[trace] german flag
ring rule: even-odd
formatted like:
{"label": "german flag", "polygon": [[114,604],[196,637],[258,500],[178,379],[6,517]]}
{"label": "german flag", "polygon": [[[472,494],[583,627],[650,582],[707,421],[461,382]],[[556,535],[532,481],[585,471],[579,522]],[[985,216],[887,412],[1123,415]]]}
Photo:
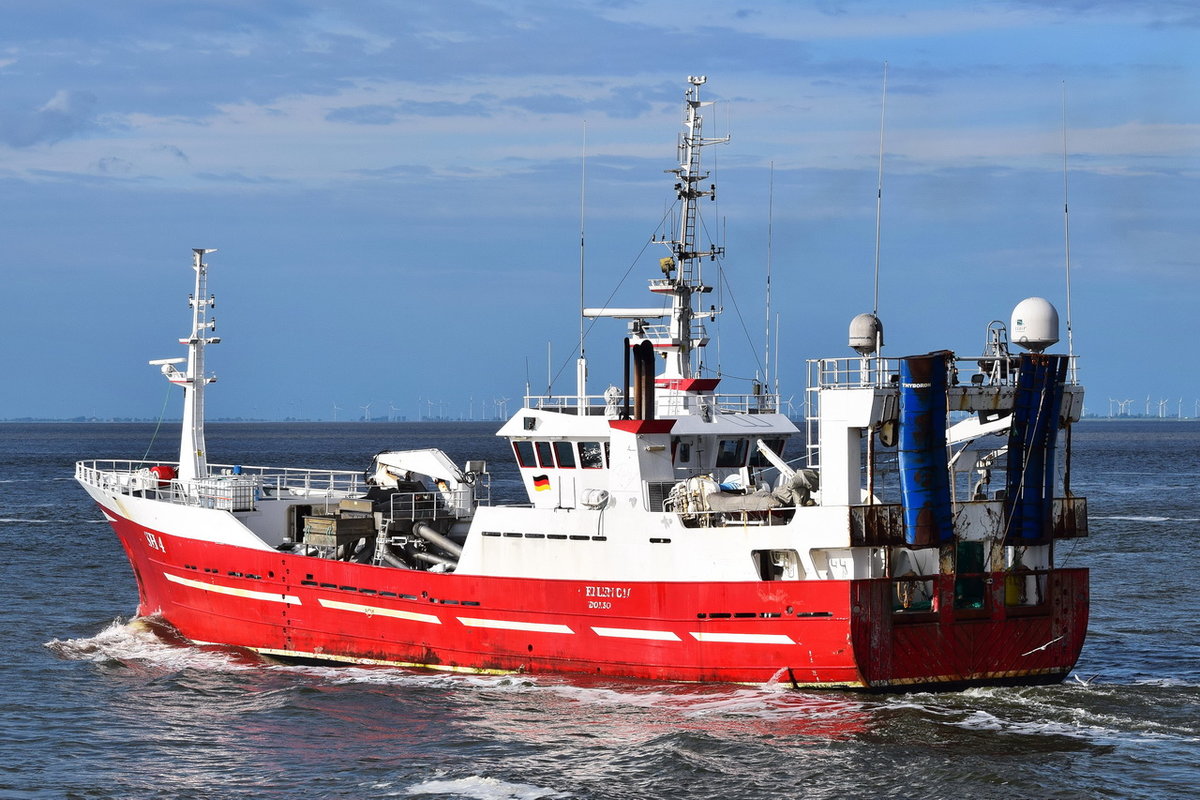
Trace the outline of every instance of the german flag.
{"label": "german flag", "polygon": [[533,476],[534,487],[536,491],[546,491],[550,490],[550,482],[548,476],[544,474]]}

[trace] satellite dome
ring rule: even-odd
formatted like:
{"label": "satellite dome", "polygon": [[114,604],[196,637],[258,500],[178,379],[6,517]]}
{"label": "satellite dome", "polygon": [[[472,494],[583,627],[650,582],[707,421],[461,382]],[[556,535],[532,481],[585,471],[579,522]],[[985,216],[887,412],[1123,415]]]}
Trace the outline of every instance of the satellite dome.
{"label": "satellite dome", "polygon": [[883,343],[882,324],[878,317],[871,313],[862,313],[852,319],[849,329],[849,346],[863,356],[873,354]]}
{"label": "satellite dome", "polygon": [[1048,300],[1040,297],[1032,297],[1021,301],[1012,312],[1010,329],[1013,342],[1025,349],[1039,353],[1059,341],[1059,323],[1058,312]]}

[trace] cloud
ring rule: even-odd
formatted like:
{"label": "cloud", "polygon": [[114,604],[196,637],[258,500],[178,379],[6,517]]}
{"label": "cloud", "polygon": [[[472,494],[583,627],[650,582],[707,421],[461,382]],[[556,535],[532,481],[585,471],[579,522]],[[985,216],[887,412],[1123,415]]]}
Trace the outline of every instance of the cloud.
{"label": "cloud", "polygon": [[179,148],[173,145],[161,145],[156,148],[156,151],[167,154],[185,163],[190,163],[190,160],[186,154]]}
{"label": "cloud", "polygon": [[492,115],[484,101],[495,98],[488,95],[477,95],[464,102],[440,101],[406,101],[401,104],[401,108],[404,112],[420,116],[441,117],[487,117]]}
{"label": "cloud", "polygon": [[59,90],[48,102],[33,112],[0,114],[0,141],[13,147],[29,147],[37,144],[57,142],[88,129],[94,125],[95,96],[87,92]]}
{"label": "cloud", "polygon": [[490,117],[491,113],[485,102],[496,99],[491,95],[476,95],[465,101],[440,100],[430,101],[408,100],[402,99],[393,104],[368,104],[339,107],[328,112],[325,116],[326,121],[366,125],[389,125],[406,116],[427,117]]}
{"label": "cloud", "polygon": [[196,173],[195,177],[202,180],[220,183],[233,183],[249,185],[282,184],[287,183],[287,181],[266,176],[249,176],[241,172],[232,170],[219,173],[207,172]]}
{"label": "cloud", "polygon": [[580,98],[557,93],[545,93],[511,98],[508,102],[512,105],[534,113],[566,113],[571,114],[578,113],[586,106]]}
{"label": "cloud", "polygon": [[395,106],[376,104],[363,105],[344,107],[334,109],[325,115],[325,120],[333,122],[344,122],[363,125],[385,125],[390,124],[396,120],[399,112]]}
{"label": "cloud", "polygon": [[96,168],[101,172],[107,174],[129,174],[133,168],[133,164],[127,160],[117,157],[105,157],[100,159],[96,164]]}

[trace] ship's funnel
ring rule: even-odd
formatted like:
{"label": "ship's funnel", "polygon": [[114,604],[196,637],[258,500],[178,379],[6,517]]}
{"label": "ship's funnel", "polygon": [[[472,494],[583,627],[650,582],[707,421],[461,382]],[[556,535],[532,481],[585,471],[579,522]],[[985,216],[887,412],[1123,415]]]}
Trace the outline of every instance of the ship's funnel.
{"label": "ship's funnel", "polygon": [[655,416],[655,394],[654,390],[655,368],[654,347],[650,341],[643,341],[633,347],[634,373],[634,412],[633,419],[638,420],[653,420]]}

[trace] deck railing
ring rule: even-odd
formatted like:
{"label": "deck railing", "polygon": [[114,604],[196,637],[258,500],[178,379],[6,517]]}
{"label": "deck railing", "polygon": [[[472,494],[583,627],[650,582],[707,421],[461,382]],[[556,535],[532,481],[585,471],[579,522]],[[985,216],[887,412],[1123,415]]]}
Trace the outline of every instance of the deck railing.
{"label": "deck railing", "polygon": [[251,510],[260,498],[290,496],[310,498],[315,500],[361,495],[367,488],[361,472],[351,471],[296,469],[238,465],[209,465],[209,476],[194,480],[165,479],[150,469],[157,466],[176,468],[176,464],[157,461],[113,460],[80,461],[76,465],[76,479],[107,492],[144,497],[176,504],[227,510]]}
{"label": "deck railing", "polygon": [[[898,383],[901,359],[868,356],[813,359],[808,360],[809,373],[808,390],[835,388],[888,387]],[[1018,357],[970,356],[954,358],[950,385],[1007,386],[1016,385]],[[1076,356],[1071,356],[1067,376],[1067,384],[1074,384]]]}
{"label": "deck railing", "polygon": [[[656,414],[660,416],[710,415],[717,410],[726,413],[745,413],[756,414],[779,413],[781,406],[779,396],[773,393],[715,394],[669,394],[660,389],[656,394]],[[610,398],[600,395],[590,395],[582,398],[574,395],[528,395],[524,398],[526,408],[543,410],[578,416],[604,416],[610,418],[618,418],[623,409],[622,397]]]}

